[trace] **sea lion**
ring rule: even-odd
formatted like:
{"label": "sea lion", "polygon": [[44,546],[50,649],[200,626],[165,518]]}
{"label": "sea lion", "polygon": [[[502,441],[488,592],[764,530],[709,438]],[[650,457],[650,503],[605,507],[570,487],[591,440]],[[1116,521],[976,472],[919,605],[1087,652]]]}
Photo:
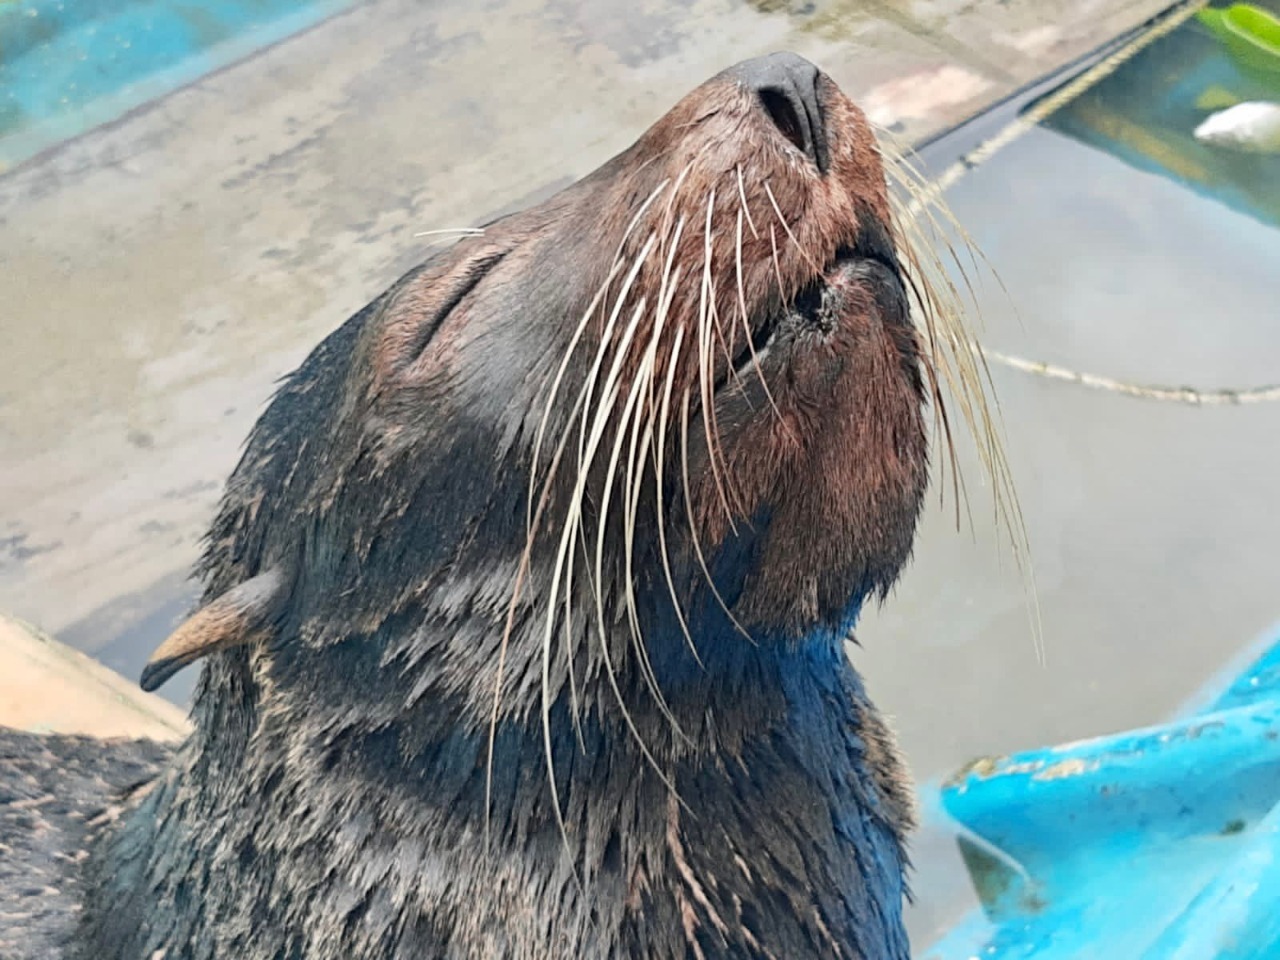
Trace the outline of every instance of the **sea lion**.
{"label": "sea lion", "polygon": [[[864,602],[885,596],[909,557],[928,476],[927,400],[936,395],[935,357],[912,321],[906,269],[877,141],[863,114],[820,69],[790,53],[741,62],[692,91],[623,153],[543,204],[487,224],[406,275],[327,338],[285,382],[253,430],[206,540],[203,606],[157,652],[142,678],[148,688],[203,657],[190,740],[93,819],[81,815],[63,843],[87,845],[75,882],[76,919],[44,913],[41,943],[98,960],[241,958],[907,958],[902,918],[911,798],[902,762],[842,648]],[[83,743],[5,736],[5,752],[83,750]]]}

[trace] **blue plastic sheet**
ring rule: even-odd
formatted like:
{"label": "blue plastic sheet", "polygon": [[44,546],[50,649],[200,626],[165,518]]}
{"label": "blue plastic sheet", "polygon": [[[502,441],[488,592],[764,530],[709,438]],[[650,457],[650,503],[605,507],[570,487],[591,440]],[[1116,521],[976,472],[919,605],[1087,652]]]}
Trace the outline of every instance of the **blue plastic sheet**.
{"label": "blue plastic sheet", "polygon": [[1111,958],[1151,960],[1257,960],[1280,957],[1280,641],[1280,636],[1224,689],[1188,715],[1159,726],[971,764],[942,787],[942,806],[955,823],[960,846],[983,907],[922,955],[928,960]]}

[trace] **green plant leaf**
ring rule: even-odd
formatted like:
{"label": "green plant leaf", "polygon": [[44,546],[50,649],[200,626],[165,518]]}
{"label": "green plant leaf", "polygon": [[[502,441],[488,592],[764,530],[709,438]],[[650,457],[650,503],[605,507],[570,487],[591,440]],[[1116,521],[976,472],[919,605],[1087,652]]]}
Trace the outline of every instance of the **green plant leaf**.
{"label": "green plant leaf", "polygon": [[1198,18],[1224,45],[1229,55],[1243,66],[1271,73],[1280,73],[1280,20],[1267,11],[1247,3],[1238,3],[1224,9],[1208,8],[1199,12]]}

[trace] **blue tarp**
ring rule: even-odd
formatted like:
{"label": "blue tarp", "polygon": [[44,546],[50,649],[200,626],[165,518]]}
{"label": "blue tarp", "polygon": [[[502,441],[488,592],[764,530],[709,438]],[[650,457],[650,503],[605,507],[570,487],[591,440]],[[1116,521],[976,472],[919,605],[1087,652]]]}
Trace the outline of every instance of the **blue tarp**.
{"label": "blue tarp", "polygon": [[925,960],[1085,960],[1271,960],[1280,956],[1280,640],[1279,636],[1224,688],[1188,714],[1164,725],[970,764],[942,787],[941,805],[955,823],[959,843],[983,907],[922,955]]}

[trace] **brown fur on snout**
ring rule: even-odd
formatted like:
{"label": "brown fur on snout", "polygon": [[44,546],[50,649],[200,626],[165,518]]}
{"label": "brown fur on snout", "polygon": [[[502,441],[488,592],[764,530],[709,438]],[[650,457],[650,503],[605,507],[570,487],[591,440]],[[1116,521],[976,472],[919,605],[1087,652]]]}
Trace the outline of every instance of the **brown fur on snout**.
{"label": "brown fur on snout", "polygon": [[[737,612],[762,624],[801,633],[819,621],[838,621],[851,593],[887,589],[909,552],[926,475],[919,350],[903,304],[879,302],[875,290],[852,291],[843,320],[823,342],[789,350],[786,364],[760,363],[750,339],[823,277],[838,255],[856,249],[866,230],[895,242],[880,152],[866,118],[827,76],[818,74],[817,90],[828,155],[824,171],[779,129],[758,94],[727,71],[695,89],[621,155],[542,206],[488,226],[483,236],[467,238],[396,295],[374,352],[370,395],[386,443],[396,447],[416,404],[458,400],[457,386],[496,367],[483,345],[519,333],[531,344],[525,380],[539,381],[541,406],[519,428],[536,436],[532,502],[558,481],[562,503],[540,525],[554,533],[586,511],[622,513],[601,488],[634,505],[655,471],[669,489],[657,523],[685,524],[704,560],[738,524],[771,510],[775,523]],[[511,302],[546,302],[552,294],[561,307],[545,320],[510,311]],[[746,418],[729,394],[758,379]],[[631,508],[629,541],[651,510]],[[729,370],[745,350],[752,355],[749,370]],[[583,491],[575,492],[571,477],[592,474]],[[520,390],[514,381],[491,386],[500,393]],[[679,530],[662,547],[678,551]],[[576,433],[559,460],[554,451]]]}
{"label": "brown fur on snout", "polygon": [[[789,300],[818,276],[840,247],[856,244],[862,215],[885,227],[892,223],[879,150],[864,113],[823,74],[818,87],[829,132],[831,167],[824,175],[774,125],[757,94],[722,73],[694,90],[660,119],[631,148],[546,203],[488,226],[482,237],[466,238],[398,293],[377,348],[374,371],[379,383],[432,376],[470,325],[486,322],[494,311],[490,293],[513,279],[526,290],[549,273],[548,284],[572,286],[577,310],[564,318],[569,326],[589,309],[594,319],[587,333],[601,339],[611,311],[625,317],[642,302],[654,313],[664,293],[669,297],[667,331],[658,355],[669,356],[673,327],[695,325],[702,304],[701,283],[709,259],[711,264],[712,312],[719,320],[719,348],[740,345],[743,304],[750,319]],[[655,318],[648,314],[629,354],[631,370],[651,338]],[[624,274],[638,263],[638,274],[628,287]],[[693,380],[693,371],[682,367],[681,381]],[[603,250],[617,251],[612,260],[599,256]]]}
{"label": "brown fur on snout", "polygon": [[[906,303],[879,303],[870,285],[860,284],[845,292],[849,301],[838,326],[823,344],[791,344],[789,355],[773,358],[786,375],[773,378],[773,397],[780,414],[773,417],[735,417],[738,428],[721,439],[729,454],[728,473],[737,482],[744,519],[768,513],[768,528],[739,613],[747,623],[778,627],[795,636],[819,622],[838,629],[853,588],[868,593],[886,591],[909,555],[927,481],[927,441],[921,413],[921,383],[916,333],[904,314]],[[729,532],[724,514],[706,511],[707,539],[716,543]],[[749,401],[730,396],[726,404],[749,407]],[[709,503],[714,494],[704,490],[701,503]]]}

